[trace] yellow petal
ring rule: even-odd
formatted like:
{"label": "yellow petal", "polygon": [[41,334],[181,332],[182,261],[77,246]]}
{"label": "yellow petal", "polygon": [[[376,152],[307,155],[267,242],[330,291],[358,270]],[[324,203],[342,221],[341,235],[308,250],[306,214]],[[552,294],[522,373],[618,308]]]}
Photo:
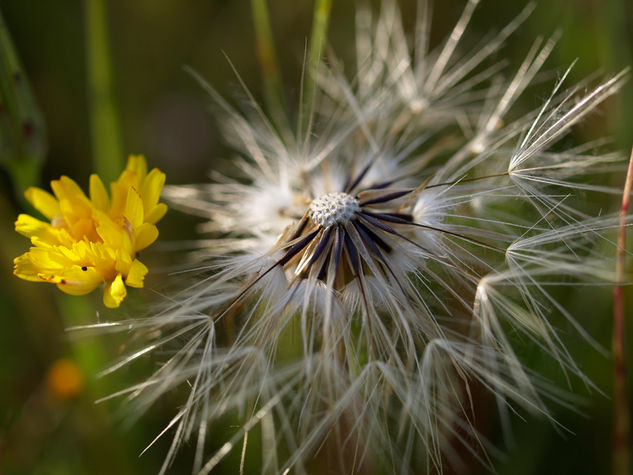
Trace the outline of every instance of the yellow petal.
{"label": "yellow petal", "polygon": [[147,173],[147,166],[145,158],[143,155],[129,155],[128,160],[126,167],[126,170],[129,170],[135,172],[139,182],[144,179],[144,178]]}
{"label": "yellow petal", "polygon": [[58,200],[51,194],[39,188],[33,187],[29,187],[25,192],[25,197],[32,205],[48,219],[52,220],[61,214],[60,206]]}
{"label": "yellow petal", "polygon": [[76,219],[81,218],[88,218],[91,216],[93,207],[81,188],[71,179],[63,175],[59,180],[55,180],[51,182],[51,186],[55,195],[59,201],[61,213],[64,217],[67,223],[70,224]]}
{"label": "yellow petal", "polygon": [[125,277],[128,274],[132,264],[133,258],[130,253],[119,250],[115,252],[115,267],[116,273],[120,274]]}
{"label": "yellow petal", "polygon": [[163,187],[165,182],[165,174],[158,169],[154,168],[145,178],[141,186],[141,195],[142,195],[146,211],[148,210],[157,204]]}
{"label": "yellow petal", "polygon": [[115,308],[119,307],[122,300],[126,297],[127,293],[121,274],[118,274],[114,280],[106,285],[104,290],[103,299],[104,304],[109,308]]}
{"label": "yellow petal", "polygon": [[143,202],[138,192],[133,188],[129,188],[126,201],[124,213],[124,217],[129,221],[131,225],[135,228],[139,226],[143,223],[144,212],[143,211]]}
{"label": "yellow petal", "polygon": [[73,264],[72,259],[69,260],[56,246],[38,246],[30,248],[29,253],[29,257],[34,266],[38,269],[38,272],[51,273],[60,273],[64,268]]}
{"label": "yellow petal", "polygon": [[145,222],[148,223],[154,224],[160,220],[164,216],[168,209],[167,205],[163,203],[160,203],[154,207],[146,214],[145,218]]}
{"label": "yellow petal", "polygon": [[93,271],[91,276],[85,276],[86,280],[74,279],[71,277],[63,276],[57,284],[57,287],[64,292],[70,295],[84,295],[93,291],[102,281]]}
{"label": "yellow petal", "polygon": [[77,240],[85,239],[94,240],[98,238],[98,234],[95,228],[95,222],[92,216],[76,216],[69,218],[70,223],[67,223],[67,227],[70,234]]}
{"label": "yellow petal", "polygon": [[59,243],[59,232],[49,224],[39,220],[29,215],[24,214],[20,214],[15,224],[15,230],[21,234],[32,239],[35,238],[53,244]]}
{"label": "yellow petal", "polygon": [[148,273],[147,267],[141,262],[136,258],[132,263],[125,282],[129,286],[137,288],[142,288],[145,275]]}
{"label": "yellow petal", "polygon": [[85,295],[91,292],[96,288],[98,284],[94,286],[85,286],[71,285],[67,285],[62,283],[57,284],[57,288],[67,294],[75,296]]}
{"label": "yellow petal", "polygon": [[105,212],[109,209],[109,197],[102,181],[97,174],[92,174],[90,177],[90,181],[89,185],[90,189],[90,198],[94,206],[99,210]]}
{"label": "yellow petal", "polygon": [[55,195],[59,200],[63,199],[67,199],[72,201],[78,199],[86,200],[87,198],[84,193],[76,182],[70,178],[66,176],[62,176],[59,180],[55,180],[51,182],[51,186]]}
{"label": "yellow petal", "polygon": [[135,235],[136,251],[140,251],[153,243],[157,238],[159,234],[157,229],[155,225],[149,223],[145,223],[135,229]]}
{"label": "yellow petal", "polygon": [[114,249],[123,247],[126,236],[126,230],[119,226],[105,214],[97,213],[97,225],[96,230],[99,236],[105,245],[114,248]]}
{"label": "yellow petal", "polygon": [[40,282],[43,280],[38,276],[39,268],[35,266],[31,260],[29,253],[26,253],[14,259],[14,269],[13,273],[18,277],[24,280],[36,282]]}
{"label": "yellow petal", "polygon": [[118,217],[123,216],[125,209],[127,198],[130,188],[139,188],[139,182],[135,171],[126,169],[120,176],[118,180],[111,183],[110,188],[111,193],[110,194],[111,198],[110,215],[115,219]]}

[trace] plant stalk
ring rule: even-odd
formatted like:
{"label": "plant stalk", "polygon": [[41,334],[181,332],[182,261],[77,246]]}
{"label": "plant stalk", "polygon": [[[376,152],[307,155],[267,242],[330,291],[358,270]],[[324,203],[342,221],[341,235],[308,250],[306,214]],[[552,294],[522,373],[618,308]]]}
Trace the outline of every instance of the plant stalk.
{"label": "plant stalk", "polygon": [[283,94],[283,86],[276,53],[270,20],[269,11],[267,4],[267,0],[251,0],[251,6],[255,31],[258,59],[262,75],[264,100],[276,126],[283,131],[288,129],[288,123],[286,113],[286,107]]}
{"label": "plant stalk", "polygon": [[630,457],[630,412],[627,395],[627,371],[626,356],[624,294],[623,288],[625,265],[626,231],[626,225],[630,196],[633,183],[633,151],[632,151],[625,183],[621,208],[616,267],[616,276],[617,282],[614,292],[614,316],[613,335],[614,383],[613,444],[613,464],[612,471],[613,475],[629,475]]}
{"label": "plant stalk", "polygon": [[107,183],[115,180],[124,168],[124,161],[118,117],[112,94],[112,71],[110,57],[106,5],[105,0],[84,0],[85,16],[87,67],[87,86],[89,101],[89,111],[92,142],[93,170]]}

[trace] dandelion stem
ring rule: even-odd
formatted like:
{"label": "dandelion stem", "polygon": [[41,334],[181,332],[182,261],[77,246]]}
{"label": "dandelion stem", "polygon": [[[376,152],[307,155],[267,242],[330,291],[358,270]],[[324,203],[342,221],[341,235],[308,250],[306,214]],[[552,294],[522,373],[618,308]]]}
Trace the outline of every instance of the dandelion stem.
{"label": "dandelion stem", "polygon": [[271,26],[268,8],[266,0],[251,0],[251,5],[256,38],[256,45],[263,83],[263,89],[264,99],[276,126],[281,130],[285,130],[288,128],[287,117],[285,113],[286,107],[284,101],[282,80],[279,69]]}
{"label": "dandelion stem", "polygon": [[89,101],[93,162],[95,170],[105,182],[114,181],[124,167],[118,117],[112,94],[112,79],[109,49],[109,40],[105,2],[101,0],[87,0],[84,2],[85,14],[87,69],[87,86]]}
{"label": "dandelion stem", "polygon": [[618,283],[614,290],[614,315],[613,338],[614,376],[614,396],[613,471],[613,475],[624,475],[629,473],[629,463],[630,453],[629,446],[630,434],[629,409],[627,397],[627,373],[625,349],[625,321],[623,287],[625,260],[626,234],[626,222],[630,195],[633,182],[633,151],[632,151],[626,178],[620,215],[620,221],[616,267],[616,278]]}

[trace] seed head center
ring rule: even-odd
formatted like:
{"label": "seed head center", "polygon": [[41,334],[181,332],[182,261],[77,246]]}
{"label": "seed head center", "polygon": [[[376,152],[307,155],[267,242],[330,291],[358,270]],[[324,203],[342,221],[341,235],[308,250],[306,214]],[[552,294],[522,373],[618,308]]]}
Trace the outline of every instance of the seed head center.
{"label": "seed head center", "polygon": [[313,223],[326,228],[335,224],[342,224],[347,222],[352,219],[356,212],[361,210],[357,199],[346,193],[336,192],[323,195],[313,200],[309,206],[309,216]]}

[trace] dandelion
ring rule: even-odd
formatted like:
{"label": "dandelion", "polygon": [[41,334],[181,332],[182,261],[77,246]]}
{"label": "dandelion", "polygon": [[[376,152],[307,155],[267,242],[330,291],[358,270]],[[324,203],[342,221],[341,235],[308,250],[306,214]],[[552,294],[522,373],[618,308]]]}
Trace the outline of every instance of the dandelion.
{"label": "dandelion", "polygon": [[[592,344],[591,338],[551,293],[559,284],[612,282],[606,246],[614,246],[607,234],[619,225],[614,215],[591,216],[590,196],[618,191],[589,182],[591,178],[620,169],[622,156],[597,153],[599,142],[567,148],[560,142],[572,126],[619,89],[626,77],[623,72],[584,92],[584,86],[564,90],[567,73],[556,83],[551,96],[539,110],[513,112],[516,101],[526,90],[552,50],[556,39],[533,44],[516,73],[505,75],[500,64],[486,64],[529,12],[529,7],[489,42],[463,54],[461,39],[478,1],[469,1],[448,39],[436,49],[429,48],[430,20],[428,2],[420,1],[413,48],[406,39],[395,1],[385,0],[377,20],[364,8],[357,15],[357,75],[347,79],[332,56],[329,67],[313,71],[317,85],[316,109],[305,132],[300,118],[296,131],[274,128],[254,100],[239,112],[199,78],[221,111],[225,135],[240,156],[229,174],[214,173],[212,184],[168,187],[166,195],[176,207],[207,218],[202,230],[210,234],[196,253],[196,281],[161,311],[145,318],[90,326],[153,335],[152,341],[105,372],[112,372],[159,348],[167,358],[149,379],[123,391],[140,413],[173,387],[185,386],[188,397],[157,439],[173,430],[173,439],[162,469],[168,468],[183,441],[196,437],[194,472],[208,473],[241,444],[242,462],[249,449],[249,433],[258,432],[262,444],[261,471],[306,473],[315,456],[340,474],[379,469],[401,473],[442,470],[446,460],[460,465],[459,445],[487,465],[486,443],[472,423],[471,395],[475,387],[486,388],[497,400],[505,423],[508,408],[521,407],[548,416],[548,402],[564,402],[559,391],[528,368],[517,355],[518,338],[531,343],[558,362],[563,371],[591,385],[564,346],[552,322],[563,316]],[[208,438],[214,423],[230,414],[243,421],[218,450],[207,454]]]}
{"label": "dandelion", "polygon": [[28,188],[25,193],[27,200],[51,222],[45,222],[26,214],[20,214],[15,224],[16,231],[30,239],[33,245],[30,250],[14,260],[14,275],[28,281],[53,283],[63,292],[73,295],[83,295],[91,292],[104,282],[103,303],[110,308],[118,307],[127,294],[126,286],[141,288],[148,269],[137,257],[137,252],[152,244],[159,235],[155,224],[165,214],[167,206],[159,200],[166,176],[156,168],[148,173],[144,156],[130,156],[127,166],[117,181],[111,183],[111,195],[109,196],[100,178],[94,173],[90,178],[90,197],[86,196],[73,180],[65,176],[51,182],[54,195],[35,187]]}

